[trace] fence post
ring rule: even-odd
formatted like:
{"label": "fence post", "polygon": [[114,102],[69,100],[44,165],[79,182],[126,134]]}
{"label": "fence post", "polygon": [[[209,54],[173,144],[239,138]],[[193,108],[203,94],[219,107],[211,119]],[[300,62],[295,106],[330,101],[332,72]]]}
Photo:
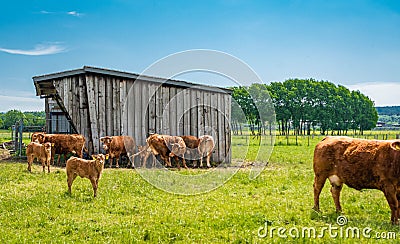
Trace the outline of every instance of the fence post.
{"label": "fence post", "polygon": [[17,121],[14,126],[14,144],[15,154],[17,153],[18,147],[18,134],[19,122]]}
{"label": "fence post", "polygon": [[19,135],[19,157],[23,156],[22,155],[22,151],[23,137],[23,128],[24,126],[23,119],[20,120]]}

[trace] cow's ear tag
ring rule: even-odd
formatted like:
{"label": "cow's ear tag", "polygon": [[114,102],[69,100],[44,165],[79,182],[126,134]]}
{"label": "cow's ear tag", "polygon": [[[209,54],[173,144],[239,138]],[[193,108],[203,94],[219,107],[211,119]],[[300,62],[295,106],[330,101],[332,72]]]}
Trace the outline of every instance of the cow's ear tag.
{"label": "cow's ear tag", "polygon": [[105,158],[107,161],[109,159],[109,155],[106,155]]}
{"label": "cow's ear tag", "polygon": [[55,144],[53,143],[51,145],[53,148]]}
{"label": "cow's ear tag", "polygon": [[93,155],[92,158],[93,160],[97,160],[96,159]]}

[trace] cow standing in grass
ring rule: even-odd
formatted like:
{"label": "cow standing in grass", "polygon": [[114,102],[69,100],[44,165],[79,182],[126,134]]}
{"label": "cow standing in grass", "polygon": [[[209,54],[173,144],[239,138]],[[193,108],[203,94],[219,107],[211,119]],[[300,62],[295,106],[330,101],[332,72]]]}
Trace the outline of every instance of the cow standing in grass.
{"label": "cow standing in grass", "polygon": [[377,189],[383,192],[390,207],[391,211],[391,221],[394,225],[399,223],[400,211],[399,205],[400,197],[400,140],[385,141],[357,139],[346,137],[326,137],[316,145],[314,153],[314,161],[313,166],[315,175],[314,182],[314,210],[319,211],[319,197],[322,189],[327,179],[329,179],[331,186],[331,191],[337,212],[341,212],[342,208],[340,204],[340,194],[343,184],[358,190],[367,189]]}
{"label": "cow standing in grass", "polygon": [[102,173],[104,166],[105,157],[103,154],[93,155],[93,160],[87,160],[75,157],[71,157],[66,164],[66,168],[68,188],[69,193],[71,194],[71,190],[72,184],[76,177],[79,176],[82,178],[86,178],[90,180],[93,188],[95,198],[97,195],[98,183]]}
{"label": "cow standing in grass", "polygon": [[[130,158],[135,152],[136,144],[134,139],[130,136],[104,136],[106,137],[101,137],[100,140],[103,144],[103,148],[108,156],[110,157],[109,162],[109,167],[112,167],[112,163],[114,159],[115,157],[116,159],[116,167],[119,168],[119,161],[120,156],[125,155],[128,157],[128,166],[129,164]],[[133,168],[133,164],[132,162],[132,166]]]}
{"label": "cow standing in grass", "polygon": [[206,157],[207,167],[209,168],[211,167],[210,160],[215,145],[213,137],[209,135],[205,135],[201,136],[198,138],[194,136],[188,135],[190,136],[180,136],[184,141],[186,145],[186,152],[189,156],[190,154],[190,159],[193,160],[193,166],[197,168],[197,159],[199,159],[200,163],[200,167],[203,167],[203,158]]}
{"label": "cow standing in grass", "polygon": [[210,162],[211,156],[215,146],[214,140],[212,136],[208,135],[204,135],[199,137],[199,144],[200,162],[200,167],[203,167],[203,157],[206,157],[207,167],[210,168],[211,166]]}
{"label": "cow standing in grass", "polygon": [[152,151],[154,155],[159,155],[164,162],[166,166],[172,167],[170,158],[173,157],[177,164],[179,170],[180,168],[179,157],[182,158],[183,167],[187,168],[186,162],[184,156],[186,149],[185,143],[181,137],[175,136],[152,134],[146,140],[147,144]]}
{"label": "cow standing in grass", "polygon": [[48,142],[52,143],[52,150],[51,161],[54,165],[54,158],[55,154],[59,155],[57,162],[57,165],[60,165],[61,153],[64,157],[64,160],[66,160],[66,155],[69,153],[75,154],[82,159],[85,142],[85,139],[83,135],[77,134],[48,134],[41,132],[36,132],[32,134],[31,141],[34,142],[38,142],[42,144]]}
{"label": "cow standing in grass", "polygon": [[48,173],[50,173],[50,168],[51,152],[52,148],[51,143],[48,142],[43,144],[38,143],[34,142],[30,142],[27,147],[26,150],[27,159],[28,163],[28,171],[31,172],[31,167],[33,162],[35,158],[41,162],[43,168],[43,172],[45,172],[45,167],[46,165],[48,169]]}

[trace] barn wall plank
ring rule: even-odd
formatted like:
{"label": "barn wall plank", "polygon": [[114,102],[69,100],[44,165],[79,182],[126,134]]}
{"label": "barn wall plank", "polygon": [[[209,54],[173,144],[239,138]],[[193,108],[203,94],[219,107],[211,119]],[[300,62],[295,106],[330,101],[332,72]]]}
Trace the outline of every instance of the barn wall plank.
{"label": "barn wall plank", "polygon": [[120,96],[121,122],[121,134],[123,135],[127,135],[128,120],[127,117],[127,111],[125,106],[127,106],[126,101],[126,94],[127,84],[127,80],[123,79],[120,82]]}
{"label": "barn wall plank", "polygon": [[163,106],[163,99],[162,88],[160,85],[157,89],[156,94],[156,133],[158,134],[162,134],[162,124]]}
{"label": "barn wall plank", "polygon": [[125,108],[127,112],[127,135],[132,136],[137,142],[134,125],[135,125],[135,103],[134,85],[133,81],[129,81],[127,84],[127,89],[126,106]]}
{"label": "barn wall plank", "polygon": [[224,113],[225,117],[224,126],[225,138],[226,142],[225,143],[226,161],[227,163],[231,163],[231,154],[232,156],[231,147],[231,123],[230,125],[231,119],[231,96],[228,94],[224,94]]}
{"label": "barn wall plank", "polygon": [[177,88],[176,91],[176,96],[175,96],[177,111],[176,117],[177,129],[177,135],[184,135],[184,89],[180,88]]}
{"label": "barn wall plank", "polygon": [[76,132],[81,133],[81,121],[80,117],[81,117],[79,109],[80,105],[80,92],[79,77],[75,76],[74,78],[74,82],[73,99],[73,111],[71,115],[71,117],[78,131]]}
{"label": "barn wall plank", "polygon": [[[145,137],[149,136],[146,134],[148,133],[156,133],[157,129],[156,131],[156,94],[158,85],[153,83],[150,83],[149,86],[149,111],[149,117],[148,115],[149,121],[149,127],[147,132],[146,130],[146,133]],[[144,142],[143,145],[145,144]]]}
{"label": "barn wall plank", "polygon": [[98,107],[98,111],[99,129],[99,138],[105,136],[106,136],[106,90],[105,77],[103,76],[99,76],[98,79],[98,102],[99,102]]}
{"label": "barn wall plank", "polygon": [[184,135],[190,135],[190,128],[191,120],[190,115],[191,102],[190,91],[189,89],[185,89],[184,91],[184,95],[183,99],[184,103],[184,125],[183,123],[184,129]]}
{"label": "barn wall plank", "polygon": [[142,86],[142,82],[137,80],[134,84],[134,98],[133,96],[134,102],[134,111],[135,115],[134,122],[134,132],[136,143],[140,145],[143,145],[143,141],[141,141],[141,133],[142,115],[141,117],[142,111],[141,96]]}
{"label": "barn wall plank", "polygon": [[170,115],[173,111],[170,110],[166,111],[167,107],[169,103],[169,87],[165,87],[167,86],[163,87],[162,86],[163,104],[162,121],[162,128],[163,134],[165,134],[169,135],[170,133],[170,128],[169,119]]}
{"label": "barn wall plank", "polygon": [[149,123],[149,115],[148,106],[150,98],[149,97],[149,91],[148,86],[149,88],[149,83],[144,81],[141,87],[141,111],[139,115],[142,123],[140,129],[139,135],[138,136],[140,144],[143,145],[145,144],[146,135],[149,127],[148,121]]}
{"label": "barn wall plank", "polygon": [[81,118],[81,129],[80,133],[86,138],[86,146],[89,152],[89,154],[93,154],[93,146],[91,134],[90,129],[89,113],[88,104],[87,91],[86,82],[86,78],[84,75],[80,75],[78,79],[79,79],[80,104],[79,107]]}
{"label": "barn wall plank", "polygon": [[197,123],[198,131],[198,136],[201,136],[205,134],[204,131],[204,92],[199,90],[197,90],[196,93],[196,97],[198,102],[197,105],[197,115],[198,125]]}
{"label": "barn wall plank", "polygon": [[214,136],[215,144],[215,160],[219,162],[221,158],[220,157],[219,137],[218,124],[218,115],[217,110],[218,102],[218,98],[216,93],[211,93],[211,107],[210,109],[211,111],[210,115],[211,119],[210,118],[211,123],[210,127],[213,138]]}
{"label": "barn wall plank", "polygon": [[97,110],[96,105],[97,107],[96,100],[97,100],[95,96],[95,77],[91,75],[86,75],[87,90],[88,98],[88,106],[89,112],[91,137],[92,139],[94,153],[100,152],[99,151],[99,144],[98,129]]}
{"label": "barn wall plank", "polygon": [[194,89],[190,89],[191,104],[190,113],[190,118],[191,116],[190,122],[191,120],[190,127],[190,134],[194,136],[198,137],[199,133],[198,132],[198,123],[199,125],[198,118],[198,114],[197,109],[198,111],[198,106],[197,91]]}
{"label": "barn wall plank", "polygon": [[108,77],[107,76],[105,81],[106,83],[106,129],[105,136],[109,136],[113,135],[114,119],[113,120],[114,115],[113,110],[113,85],[112,78]]}
{"label": "barn wall plank", "polygon": [[113,105],[113,112],[112,110],[113,116],[113,130],[112,135],[116,136],[119,135],[120,130],[119,129],[120,124],[118,120],[119,120],[119,116],[118,115],[119,111],[118,105],[119,107],[119,86],[118,79],[114,77],[112,78],[113,88],[113,102],[112,107]]}
{"label": "barn wall plank", "polygon": [[177,120],[179,115],[178,114],[177,108],[176,93],[177,92],[175,87],[170,87],[169,90],[169,98],[168,109],[165,110],[170,111],[169,114],[169,122],[170,135],[175,135],[173,136],[179,135],[178,132]]}
{"label": "barn wall plank", "polygon": [[224,103],[223,94],[221,93],[217,93],[218,101],[217,109],[218,119],[218,125],[217,123],[218,129],[218,134],[219,138],[218,139],[220,160],[221,162],[226,160],[225,143],[225,136],[224,123],[225,119],[224,110],[225,112],[224,105],[225,107]]}

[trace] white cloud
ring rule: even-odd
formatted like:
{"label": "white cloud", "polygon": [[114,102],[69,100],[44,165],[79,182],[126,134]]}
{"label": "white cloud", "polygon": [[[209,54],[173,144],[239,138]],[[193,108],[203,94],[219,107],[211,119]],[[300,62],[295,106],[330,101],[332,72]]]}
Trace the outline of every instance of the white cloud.
{"label": "white cloud", "polygon": [[83,16],[85,14],[81,13],[80,13],[76,11],[71,11],[67,12],[67,14],[72,16],[79,17]]}
{"label": "white cloud", "polygon": [[61,12],[52,12],[44,10],[42,10],[38,13],[47,15],[51,14],[58,15],[66,15],[64,14],[76,17],[81,17],[85,15],[86,14],[75,11]]}
{"label": "white cloud", "polygon": [[376,106],[400,106],[400,83],[383,83],[375,82],[373,83],[362,83],[351,85],[346,86],[351,90],[358,90],[369,97],[373,101],[374,101]]}
{"label": "white cloud", "polygon": [[14,49],[0,48],[0,51],[12,54],[27,55],[31,56],[48,55],[60,53],[66,51],[66,48],[62,46],[54,44],[50,45],[36,45],[35,48],[30,50]]}
{"label": "white cloud", "polygon": [[26,97],[10,96],[0,95],[0,112],[6,112],[10,110],[15,109],[23,111],[44,111],[44,99],[40,99],[39,97]]}

